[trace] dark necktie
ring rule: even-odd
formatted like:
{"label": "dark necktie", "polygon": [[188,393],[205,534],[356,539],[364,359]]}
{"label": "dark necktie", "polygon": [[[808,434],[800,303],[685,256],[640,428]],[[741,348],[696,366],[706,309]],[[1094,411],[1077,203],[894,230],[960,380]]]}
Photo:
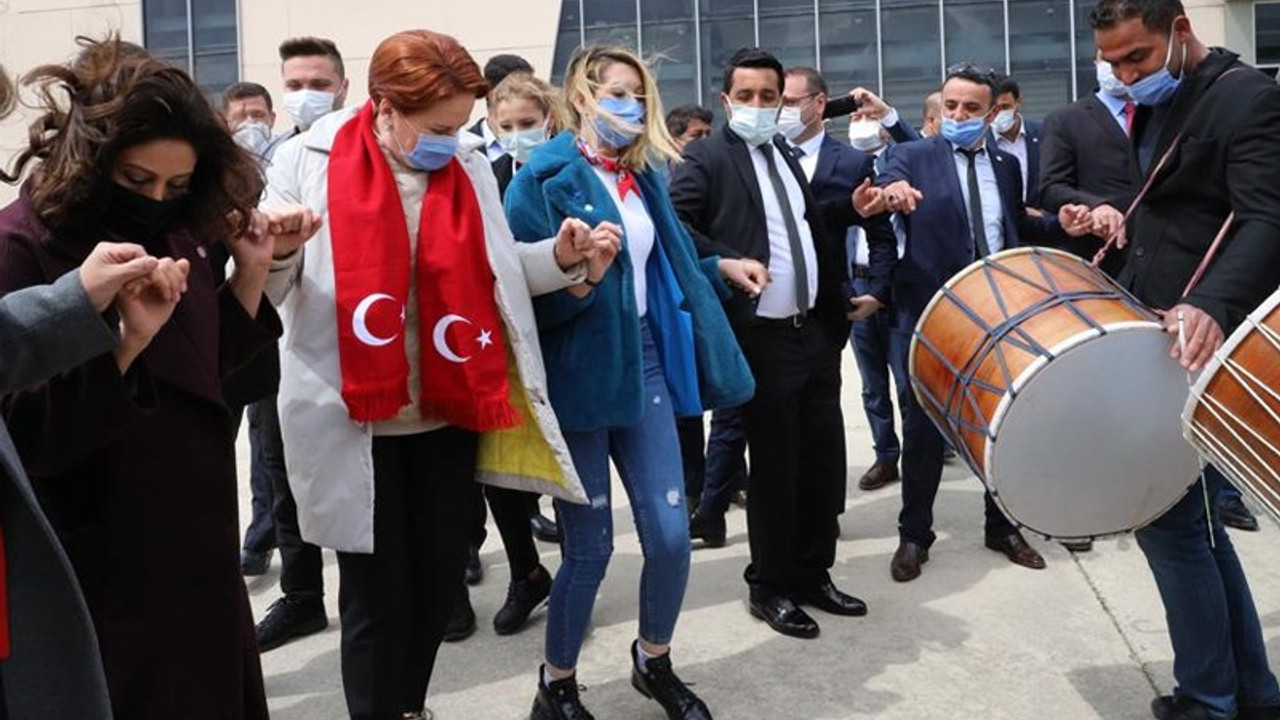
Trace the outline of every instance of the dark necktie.
{"label": "dark necktie", "polygon": [[982,202],[976,164],[976,156],[984,150],[980,149],[975,150],[959,149],[960,152],[966,156],[968,161],[967,180],[969,198],[968,202],[971,227],[974,243],[976,257],[980,259],[988,255],[990,251],[985,226],[985,221],[982,209]]}
{"label": "dark necktie", "polygon": [[802,242],[787,190],[777,168],[772,143],[765,143],[759,147],[766,160],[770,180],[779,204],[787,231],[795,273],[795,294],[798,313],[804,315],[809,309],[809,294],[807,266]]}
{"label": "dark necktie", "polygon": [[794,157],[798,160],[803,158],[806,154],[804,150],[799,146],[793,146],[791,149]]}

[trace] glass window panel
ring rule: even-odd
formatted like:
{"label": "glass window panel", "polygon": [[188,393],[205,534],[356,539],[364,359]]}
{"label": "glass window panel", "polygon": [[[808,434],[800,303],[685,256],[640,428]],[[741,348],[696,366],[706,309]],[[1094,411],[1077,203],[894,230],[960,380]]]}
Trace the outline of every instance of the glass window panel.
{"label": "glass window panel", "polygon": [[585,23],[585,36],[587,44],[599,44],[620,45],[637,50],[636,6],[634,0],[586,0],[583,4],[583,15]]}
{"label": "glass window panel", "polygon": [[1255,14],[1255,33],[1256,63],[1260,65],[1273,65],[1280,64],[1280,3],[1258,3],[1254,6]]}
{"label": "glass window panel", "polygon": [[198,85],[206,92],[212,96],[219,97],[226,88],[239,80],[239,63],[237,54],[233,52],[197,53],[195,59],[195,78]]}
{"label": "glass window panel", "polygon": [[820,0],[819,13],[822,73],[834,95],[857,86],[863,86],[879,93],[878,81],[879,63],[877,50],[875,0]]}
{"label": "glass window panel", "polygon": [[216,92],[239,80],[239,73],[237,52],[238,38],[235,0],[202,0],[198,3],[193,3],[193,41],[196,53],[194,75],[198,84],[212,91]]}
{"label": "glass window panel", "polygon": [[189,71],[188,27],[186,9],[186,0],[144,0],[143,5],[144,33],[144,46],[154,55]]}
{"label": "glass window panel", "polygon": [[881,0],[881,19],[883,54],[884,86],[882,96],[891,104],[905,108],[919,107],[927,95],[939,89],[943,68],[941,51],[938,3],[930,0]]}
{"label": "glass window panel", "polygon": [[815,41],[814,4],[812,0],[758,0],[760,46],[778,57],[785,68],[800,66],[813,67],[817,64]]}
{"label": "glass window panel", "polygon": [[645,0],[641,6],[641,40],[644,54],[656,73],[664,109],[669,110],[679,105],[698,102],[697,67],[693,0]]}
{"label": "glass window panel", "polygon": [[1077,71],[1076,98],[1095,92],[1097,86],[1095,62],[1096,48],[1093,31],[1089,23],[1089,15],[1095,4],[1086,0],[1075,0],[1076,24],[1076,53],[1075,62]]}
{"label": "glass window panel", "polygon": [[755,46],[754,8],[752,0],[700,0],[703,74],[703,105],[722,116],[722,104],[719,99],[724,76],[724,66],[739,48]]}
{"label": "glass window panel", "polygon": [[1072,100],[1070,30],[1069,22],[1070,4],[1068,0],[1020,0],[1010,3],[1009,14],[1011,44],[1010,51],[1011,75],[1018,81],[1022,95],[1024,116],[1040,118],[1056,107]]}
{"label": "glass window panel", "polygon": [[558,86],[563,85],[565,70],[574,52],[581,44],[581,32],[579,6],[578,0],[562,0],[561,14],[554,53],[551,80],[552,84]]}
{"label": "glass window panel", "polygon": [[1003,73],[1005,67],[1004,6],[1002,0],[947,0],[943,3],[944,13],[946,50],[944,66],[971,61],[987,65]]}

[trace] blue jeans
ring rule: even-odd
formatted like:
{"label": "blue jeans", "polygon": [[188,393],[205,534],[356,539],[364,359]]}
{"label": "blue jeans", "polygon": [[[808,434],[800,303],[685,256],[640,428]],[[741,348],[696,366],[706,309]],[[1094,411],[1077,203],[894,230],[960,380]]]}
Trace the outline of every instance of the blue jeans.
{"label": "blue jeans", "polygon": [[597,595],[613,550],[613,516],[611,504],[609,461],[612,457],[630,501],[645,560],[640,579],[640,638],[655,644],[670,643],[684,597],[690,565],[690,545],[681,460],[673,411],[657,350],[646,324],[642,323],[645,413],[637,425],[583,432],[565,432],[565,439],[591,504],[585,505],[554,501],[562,533],[562,562],[552,587],[548,608],[546,660],[561,669],[575,669]]}
{"label": "blue jeans", "polygon": [[[1174,655],[1173,675],[1178,685],[1176,692],[1206,706],[1221,718],[1232,718],[1240,707],[1280,705],[1280,688],[1269,667],[1260,622],[1245,574],[1229,537],[1216,515],[1211,519],[1206,516],[1203,488],[1198,483],[1179,503],[1152,524],[1136,532],[1136,538],[1148,560],[1165,608]],[[1211,465],[1204,474],[1211,499],[1226,479]],[[1210,547],[1208,532],[1211,526],[1216,547]]]}
{"label": "blue jeans", "polygon": [[248,436],[251,456],[250,469],[250,480],[252,499],[252,518],[245,532],[243,546],[245,550],[262,553],[277,547],[276,526],[273,518],[274,488],[286,475],[275,394],[246,406],[245,412],[249,427]]}
{"label": "blue jeans", "polygon": [[[899,390],[910,390],[906,367],[890,361],[895,357],[890,351],[893,312],[886,308],[877,312],[867,319],[854,323],[851,333],[851,343],[862,383],[862,403],[871,431],[877,464],[897,465],[901,453],[901,446],[895,430],[893,394],[890,387],[890,371]],[[864,278],[854,278],[854,292],[863,296],[869,292],[869,281]]]}
{"label": "blue jeans", "polygon": [[712,412],[710,431],[706,450],[705,481],[699,506],[701,514],[713,517],[723,515],[728,509],[734,492],[746,489],[748,476],[745,454],[747,443],[742,421],[742,412],[740,407],[718,409]]}

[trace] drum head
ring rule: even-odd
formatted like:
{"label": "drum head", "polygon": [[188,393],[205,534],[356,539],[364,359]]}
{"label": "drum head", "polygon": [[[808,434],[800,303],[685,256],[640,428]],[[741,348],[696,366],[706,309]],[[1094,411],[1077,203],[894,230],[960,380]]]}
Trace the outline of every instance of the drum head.
{"label": "drum head", "polygon": [[999,418],[995,441],[987,446],[988,482],[1002,508],[1011,518],[1035,532],[1054,538],[1085,538],[1132,531],[1156,519],[1179,500],[1199,475],[1197,452],[1182,438],[1180,412],[1189,392],[1186,373],[1169,357],[1170,337],[1157,327],[1137,327],[1115,332],[1073,346],[1037,369],[1012,401],[1007,397]]}

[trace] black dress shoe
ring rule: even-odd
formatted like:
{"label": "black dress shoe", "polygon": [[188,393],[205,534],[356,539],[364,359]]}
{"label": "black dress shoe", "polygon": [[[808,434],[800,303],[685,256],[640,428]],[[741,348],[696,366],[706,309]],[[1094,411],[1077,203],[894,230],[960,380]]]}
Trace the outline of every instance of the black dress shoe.
{"label": "black dress shoe", "polygon": [[[642,669],[633,662],[631,680],[633,687],[643,695],[658,702],[662,706],[670,720],[712,720],[712,716],[704,702],[693,693],[686,684],[677,677],[672,668],[669,654],[646,660]],[[633,659],[637,657],[636,648],[637,642],[633,642],[631,649]]]}
{"label": "black dress shoe", "polygon": [[731,496],[731,503],[741,509],[746,510],[748,503],[748,494],[746,490],[737,490]]}
{"label": "black dress shoe", "polygon": [[834,615],[847,616],[863,616],[867,614],[867,607],[864,601],[839,590],[830,580],[810,590],[794,594],[794,598],[797,603],[809,605]]}
{"label": "black dress shoe", "polygon": [[531,530],[535,539],[547,543],[558,544],[561,540],[561,534],[557,522],[544,516],[539,512],[530,518]]}
{"label": "black dress shoe", "polygon": [[535,697],[530,720],[595,720],[594,716],[582,705],[579,695],[579,687],[576,680],[576,675],[564,679],[551,682],[549,686],[542,681],[542,669],[539,673],[538,691]]}
{"label": "black dress shoe", "polygon": [[1151,711],[1156,720],[1212,720],[1214,716],[1210,714],[1208,708],[1188,698],[1167,695],[1158,697],[1151,702]]}
{"label": "black dress shoe", "polygon": [[749,607],[752,615],[765,621],[772,629],[781,634],[802,639],[812,639],[819,635],[820,629],[816,621],[795,604],[789,597],[776,595],[762,597],[752,592]]}
{"label": "black dress shoe", "polygon": [[1032,569],[1044,569],[1046,564],[1043,558],[1035,549],[1030,546],[1020,532],[1016,531],[1000,537],[986,537],[985,546],[989,549],[1002,553],[1012,562],[1018,565]]}
{"label": "black dress shoe", "polygon": [[918,578],[921,573],[921,566],[929,560],[929,549],[915,543],[902,541],[893,555],[890,566],[892,578],[898,582],[907,582]]}
{"label": "black dress shoe", "polygon": [[727,540],[727,532],[725,519],[723,515],[713,516],[707,515],[697,511],[689,520],[689,530],[690,538],[696,540],[702,540],[705,546],[713,548],[725,547]]}
{"label": "black dress shoe", "polygon": [[269,568],[274,551],[271,549],[261,552],[249,550],[242,550],[240,557],[240,564],[242,575],[246,577],[251,577],[260,576],[266,573]]}
{"label": "black dress shoe", "polygon": [[1244,503],[1240,497],[1230,497],[1218,503],[1217,508],[1220,519],[1227,527],[1245,531],[1257,531],[1259,527],[1257,519]]}
{"label": "black dress shoe", "polygon": [[499,635],[510,635],[520,631],[525,625],[530,614],[548,598],[552,585],[552,579],[545,567],[538,565],[533,579],[521,578],[513,580],[509,587],[506,601],[494,617],[495,632]]}
{"label": "black dress shoe", "polygon": [[900,479],[899,471],[896,464],[876,462],[861,477],[858,482],[859,489],[866,491],[874,491]]}
{"label": "black dress shoe", "polygon": [[464,585],[461,591],[461,597],[456,601],[451,615],[444,632],[443,641],[452,643],[464,640],[472,635],[476,629],[476,616],[469,599],[469,593]]}
{"label": "black dress shoe", "polygon": [[478,547],[471,547],[469,551],[469,557],[465,572],[464,578],[467,585],[474,586],[478,584],[482,581],[484,573],[483,566],[480,559]]}
{"label": "black dress shoe", "polygon": [[329,625],[322,596],[287,594],[271,605],[255,629],[259,652],[266,652],[279,647],[295,639],[322,631]]}

